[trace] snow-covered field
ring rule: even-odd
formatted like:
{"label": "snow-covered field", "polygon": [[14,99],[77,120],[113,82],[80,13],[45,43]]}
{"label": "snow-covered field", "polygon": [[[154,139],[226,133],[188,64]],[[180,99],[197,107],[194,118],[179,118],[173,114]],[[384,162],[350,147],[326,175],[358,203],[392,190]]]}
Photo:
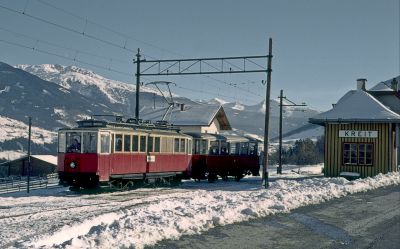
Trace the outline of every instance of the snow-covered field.
{"label": "snow-covered field", "polygon": [[302,167],[298,170],[295,166],[290,167],[278,176],[271,171],[271,183],[268,189],[262,188],[260,177],[247,177],[238,182],[232,180],[213,183],[186,181],[178,187],[170,188],[146,188],[123,192],[106,193],[94,195],[78,195],[63,188],[34,192],[28,197],[24,193],[15,194],[11,197],[0,197],[0,248],[12,247],[33,248],[41,247],[82,248],[116,248],[125,247],[142,248],[147,245],[152,245],[163,239],[178,239],[185,234],[197,234],[214,227],[279,213],[286,212],[302,206],[315,204],[354,193],[396,184],[400,184],[400,173],[393,173],[349,182],[343,178],[325,178],[320,175],[321,165],[316,166]]}
{"label": "snow-covered field", "polygon": [[[0,142],[2,142],[16,138],[28,138],[28,125],[20,121],[15,120],[4,116],[0,116]],[[43,129],[38,127],[32,126],[32,141],[37,144],[52,143],[56,140],[57,133]]]}

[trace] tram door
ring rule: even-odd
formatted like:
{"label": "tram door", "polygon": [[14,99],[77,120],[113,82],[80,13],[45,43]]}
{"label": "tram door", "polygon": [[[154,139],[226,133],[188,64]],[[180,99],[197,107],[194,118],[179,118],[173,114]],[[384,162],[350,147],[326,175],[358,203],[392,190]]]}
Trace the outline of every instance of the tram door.
{"label": "tram door", "polygon": [[111,164],[110,159],[111,161],[110,151],[111,153],[112,138],[111,134],[108,132],[101,132],[100,135],[100,141],[99,146],[100,151],[98,161],[99,168],[98,168],[100,176],[100,180],[104,179],[108,181],[108,178],[111,173],[111,167],[110,169]]}

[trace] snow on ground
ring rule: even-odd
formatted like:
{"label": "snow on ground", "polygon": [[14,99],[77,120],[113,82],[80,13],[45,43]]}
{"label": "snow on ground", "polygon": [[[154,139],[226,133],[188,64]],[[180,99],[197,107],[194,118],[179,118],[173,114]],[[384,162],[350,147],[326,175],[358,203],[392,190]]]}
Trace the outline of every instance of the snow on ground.
{"label": "snow on ground", "polygon": [[[20,121],[15,120],[4,116],[0,116],[0,142],[2,142],[16,138],[28,138],[28,125]],[[32,126],[32,142],[37,144],[52,143],[55,141],[57,134],[56,132],[49,131],[41,128]]]}
{"label": "snow on ground", "polygon": [[[4,211],[0,213],[0,247],[22,247],[35,248],[43,246],[45,248],[57,247],[66,248],[118,248],[122,247],[141,248],[147,245],[152,245],[163,239],[179,239],[182,235],[197,234],[214,227],[279,213],[287,212],[298,207],[320,203],[332,199],[389,185],[400,184],[400,173],[381,174],[375,177],[351,181],[341,178],[308,177],[303,172],[320,173],[322,165],[301,167],[300,174],[295,173],[295,166],[288,166],[281,177],[271,172],[271,183],[268,189],[262,188],[260,177],[247,177],[238,182],[232,181],[218,181],[214,183],[187,181],[175,188],[146,188],[123,192],[106,193],[94,195],[81,195],[70,192],[64,188],[58,188],[46,193],[43,189],[29,197],[21,193],[12,197],[0,197],[0,209]],[[291,178],[300,175],[304,178]]]}

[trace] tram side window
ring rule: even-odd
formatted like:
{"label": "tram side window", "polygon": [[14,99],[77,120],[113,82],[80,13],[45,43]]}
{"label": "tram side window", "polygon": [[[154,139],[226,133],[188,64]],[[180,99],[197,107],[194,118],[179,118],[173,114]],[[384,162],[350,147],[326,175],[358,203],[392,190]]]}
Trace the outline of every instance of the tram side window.
{"label": "tram side window", "polygon": [[146,152],[146,136],[140,136],[140,152]]}
{"label": "tram side window", "polygon": [[187,153],[190,154],[191,154],[192,150],[192,140],[188,140],[187,147]]}
{"label": "tram side window", "polygon": [[80,153],[81,151],[81,133],[75,132],[69,132],[67,133],[66,134],[66,142],[67,152],[70,153]]}
{"label": "tram side window", "polygon": [[174,151],[175,153],[179,152],[179,138],[175,138],[174,141]]}
{"label": "tram side window", "polygon": [[124,152],[130,152],[131,150],[131,135],[124,135]]}
{"label": "tram side window", "polygon": [[109,153],[110,141],[110,135],[108,134],[101,134],[100,139],[101,146],[100,151],[102,153]]}
{"label": "tram side window", "polygon": [[219,153],[219,141],[211,141],[210,144],[210,153],[208,154],[213,155],[218,155]]}
{"label": "tram side window", "polygon": [[60,132],[58,136],[58,152],[65,153],[66,149],[66,134]]}
{"label": "tram side window", "polygon": [[153,147],[154,137],[150,136],[148,138],[147,147],[147,151],[149,152],[153,152]]}
{"label": "tram side window", "polygon": [[200,154],[204,155],[207,154],[208,148],[208,141],[204,139],[201,140]]}
{"label": "tram side window", "polygon": [[83,153],[97,153],[97,133],[93,132],[84,132],[83,135]]}
{"label": "tram side window", "polygon": [[200,141],[199,139],[195,139],[194,142],[193,150],[193,154],[200,154]]}
{"label": "tram side window", "polygon": [[122,152],[122,134],[115,134],[115,152]]}
{"label": "tram side window", "polygon": [[160,142],[161,138],[159,137],[155,137],[154,144],[154,152],[160,152],[160,144],[161,144]]}
{"label": "tram side window", "polygon": [[184,139],[180,139],[180,152],[183,152],[184,154],[185,150],[185,144],[186,140]]}
{"label": "tram side window", "polygon": [[235,155],[239,155],[240,149],[240,143],[230,143],[230,154]]}
{"label": "tram side window", "polygon": [[246,142],[244,143],[240,143],[240,148],[241,146],[240,153],[242,155],[248,155],[249,144]]}
{"label": "tram side window", "polygon": [[252,155],[257,155],[257,147],[258,147],[257,143],[249,143],[249,154]]}
{"label": "tram side window", "polygon": [[229,154],[228,147],[228,143],[224,141],[221,141],[221,155],[225,155]]}
{"label": "tram side window", "polygon": [[139,150],[139,136],[137,135],[133,135],[132,138],[132,151],[134,152],[138,152]]}

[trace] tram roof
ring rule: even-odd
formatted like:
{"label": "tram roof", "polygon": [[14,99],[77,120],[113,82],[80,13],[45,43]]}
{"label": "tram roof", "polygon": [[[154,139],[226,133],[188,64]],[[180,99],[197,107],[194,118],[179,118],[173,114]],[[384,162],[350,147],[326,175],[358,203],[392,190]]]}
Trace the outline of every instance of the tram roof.
{"label": "tram roof", "polygon": [[258,140],[251,138],[242,136],[234,135],[217,134],[205,133],[189,132],[191,133],[184,133],[194,138],[202,139],[217,140],[223,140],[229,142],[257,142]]}

